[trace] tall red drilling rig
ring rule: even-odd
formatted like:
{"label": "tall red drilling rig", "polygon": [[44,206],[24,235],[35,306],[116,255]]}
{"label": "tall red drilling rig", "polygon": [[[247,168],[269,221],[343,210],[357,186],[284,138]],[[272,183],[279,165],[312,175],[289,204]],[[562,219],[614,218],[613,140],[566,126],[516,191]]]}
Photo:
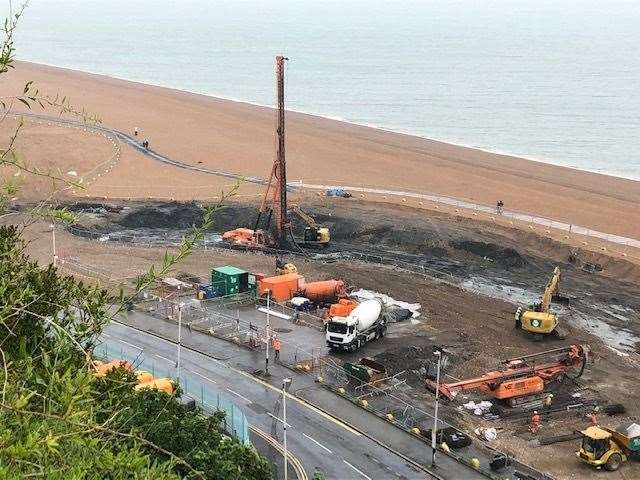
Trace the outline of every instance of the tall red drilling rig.
{"label": "tall red drilling rig", "polygon": [[[239,228],[223,233],[223,240],[230,243],[249,247],[260,248],[267,246],[284,246],[287,242],[287,235],[290,230],[290,224],[287,212],[287,192],[285,142],[285,111],[284,88],[284,65],[287,58],[283,56],[276,56],[275,62],[276,70],[277,102],[276,127],[276,153],[259,211],[253,229],[245,228]],[[272,217],[275,213],[274,229],[275,239],[271,239],[268,232]],[[266,225],[261,229],[261,221]]]}
{"label": "tall red drilling rig", "polygon": [[[299,243],[306,245],[327,247],[331,238],[328,227],[317,225],[312,217],[306,214],[296,205],[291,206],[292,212],[299,216],[305,223],[304,237],[296,242],[293,237],[287,202],[287,184],[285,146],[285,129],[284,68],[287,58],[283,56],[277,56],[275,60],[276,68],[277,101],[276,120],[276,150],[274,160],[259,211],[253,229],[247,228],[239,228],[223,233],[223,241],[249,248],[280,247],[285,247],[289,246],[288,236],[293,244]],[[275,214],[274,231],[274,240],[269,234],[271,219]]]}

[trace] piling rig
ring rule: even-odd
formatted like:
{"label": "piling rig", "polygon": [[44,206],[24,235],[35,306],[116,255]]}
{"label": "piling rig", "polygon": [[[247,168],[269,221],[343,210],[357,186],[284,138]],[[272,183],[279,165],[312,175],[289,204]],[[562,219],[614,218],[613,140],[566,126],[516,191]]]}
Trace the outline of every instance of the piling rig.
{"label": "piling rig", "polygon": [[[502,369],[488,372],[479,377],[439,385],[439,393],[451,401],[460,391],[478,390],[495,399],[505,401],[508,405],[513,406],[525,401],[533,395],[543,392],[548,383],[561,380],[565,376],[576,379],[581,376],[586,366],[590,349],[588,345],[571,345],[567,347],[558,348],[524,356],[505,360],[501,363],[506,366]],[[437,386],[432,380],[426,380],[426,387],[435,392]],[[571,377],[569,373],[578,370]]]}

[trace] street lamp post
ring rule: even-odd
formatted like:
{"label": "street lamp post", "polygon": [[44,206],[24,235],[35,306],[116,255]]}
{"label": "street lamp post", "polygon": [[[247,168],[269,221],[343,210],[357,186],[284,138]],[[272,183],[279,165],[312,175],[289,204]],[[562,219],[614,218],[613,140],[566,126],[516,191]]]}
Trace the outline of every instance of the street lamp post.
{"label": "street lamp post", "polygon": [[179,303],[178,306],[178,344],[177,355],[176,370],[176,374],[178,381],[180,378],[180,373],[181,351],[181,338],[182,316],[182,311],[183,303]]}
{"label": "street lamp post", "polygon": [[292,378],[284,378],[282,386],[283,404],[283,436],[284,458],[284,480],[288,480],[288,461],[287,438],[287,429],[286,406],[286,391],[292,382]]}
{"label": "street lamp post", "polygon": [[265,376],[269,376],[269,357],[270,335],[270,290],[266,289],[267,297],[267,301],[266,306],[267,310],[266,315],[266,329],[265,333],[266,337],[265,363]]}
{"label": "street lamp post", "polygon": [[440,349],[433,352],[438,358],[437,364],[436,381],[436,387],[434,417],[434,424],[432,430],[431,438],[432,456],[432,467],[436,467],[436,441],[437,431],[438,415],[439,395],[440,377],[441,359],[442,355]]}

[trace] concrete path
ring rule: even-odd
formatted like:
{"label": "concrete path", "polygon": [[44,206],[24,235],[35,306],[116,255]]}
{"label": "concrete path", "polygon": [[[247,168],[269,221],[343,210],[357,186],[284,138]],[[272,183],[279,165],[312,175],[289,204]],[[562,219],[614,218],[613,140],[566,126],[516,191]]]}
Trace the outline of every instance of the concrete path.
{"label": "concrete path", "polygon": [[[112,128],[99,125],[91,125],[76,121],[45,115],[29,113],[11,115],[34,118],[57,124],[71,125],[86,129],[110,134],[136,150],[157,161],[180,168],[196,171],[207,174],[236,179],[257,184],[266,184],[266,179],[255,176],[243,176],[228,171],[208,169],[173,159],[147,148],[142,147],[139,141],[127,134]],[[347,185],[305,184],[301,181],[287,183],[287,190],[303,189],[324,191],[336,188],[352,192],[358,192],[382,195],[388,195],[403,198],[414,198],[490,214],[495,214],[495,208],[450,197],[430,194],[423,192],[415,192]],[[640,248],[640,240],[598,231],[586,227],[515,211],[504,210],[501,215],[506,218],[517,220],[603,240],[621,245]]]}

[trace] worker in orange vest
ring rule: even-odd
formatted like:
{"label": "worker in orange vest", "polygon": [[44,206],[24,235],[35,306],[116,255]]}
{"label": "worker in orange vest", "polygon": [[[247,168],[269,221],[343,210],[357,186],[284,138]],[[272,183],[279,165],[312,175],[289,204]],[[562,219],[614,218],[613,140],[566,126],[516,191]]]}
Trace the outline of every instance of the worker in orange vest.
{"label": "worker in orange vest", "polygon": [[534,411],[534,413],[531,419],[531,426],[530,428],[532,433],[536,434],[539,432],[541,419],[540,418],[540,414],[539,416],[538,411]]}
{"label": "worker in orange vest", "polygon": [[590,420],[591,424],[594,426],[598,426],[597,414],[599,411],[599,407],[596,406],[591,414],[587,414],[587,416]]}
{"label": "worker in orange vest", "polygon": [[272,341],[272,346],[274,350],[275,354],[275,359],[278,360],[280,356],[281,342],[275,335]]}

